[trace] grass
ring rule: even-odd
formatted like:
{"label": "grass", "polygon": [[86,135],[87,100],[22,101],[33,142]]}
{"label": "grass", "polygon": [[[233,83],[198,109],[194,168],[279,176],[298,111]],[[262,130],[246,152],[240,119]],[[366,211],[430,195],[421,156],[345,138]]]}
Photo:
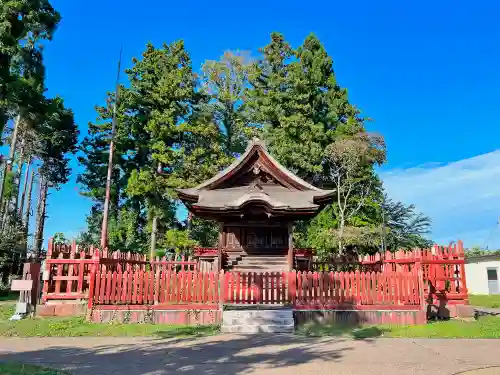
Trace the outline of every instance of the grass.
{"label": "grass", "polygon": [[73,317],[39,317],[31,319],[25,319],[18,321],[8,321],[14,310],[13,305],[0,305],[0,336],[7,337],[67,337],[96,336],[122,337],[139,336],[155,336],[164,338],[173,337],[200,337],[214,334],[218,332],[218,326],[212,325],[189,326],[185,325],[143,324],[128,324],[112,323],[106,324],[90,323],[86,321],[84,317],[79,316]]}
{"label": "grass", "polygon": [[474,306],[486,307],[493,308],[500,308],[500,295],[469,295],[469,303]]}
{"label": "grass", "polygon": [[0,295],[0,302],[14,302],[18,300],[19,296],[19,292],[9,292],[3,295]]}
{"label": "grass", "polygon": [[366,339],[378,337],[417,338],[489,338],[500,339],[500,318],[496,317],[482,317],[476,321],[462,321],[458,320],[440,321],[431,322],[425,325],[405,326],[394,326],[384,325],[372,326],[350,327],[340,327],[332,325],[318,325],[310,324],[299,328],[297,333],[301,335],[312,336],[342,336],[357,339]]}
{"label": "grass", "polygon": [[6,363],[0,363],[0,375],[68,375],[69,373],[57,370],[50,369],[32,365],[28,365],[19,363],[11,362]]}

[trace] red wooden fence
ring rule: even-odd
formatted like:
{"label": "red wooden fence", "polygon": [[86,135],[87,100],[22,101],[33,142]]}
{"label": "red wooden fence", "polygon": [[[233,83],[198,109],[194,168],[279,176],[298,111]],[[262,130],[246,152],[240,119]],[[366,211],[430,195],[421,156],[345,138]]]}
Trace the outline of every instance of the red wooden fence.
{"label": "red wooden fence", "polygon": [[177,261],[173,261],[157,257],[152,262],[148,261],[145,255],[128,252],[101,250],[92,247],[86,248],[80,247],[74,242],[70,244],[54,244],[50,238],[43,273],[43,293],[42,300],[45,302],[49,300],[78,300],[87,299],[90,287],[97,272],[128,272],[145,271],[150,268],[155,271],[160,270],[164,272],[193,271],[197,271],[197,262],[183,258]]}
{"label": "red wooden fence", "polygon": [[[290,274],[276,273],[225,273],[219,284],[219,274],[215,274],[216,282],[222,293],[223,303],[293,303],[298,305],[327,303],[335,305],[351,303],[360,306],[377,302],[382,304],[407,305],[416,300],[415,277],[420,285],[419,298],[430,304],[455,303],[468,303],[462,242],[446,247],[435,246],[431,249],[391,252],[360,257],[354,260],[343,257],[337,257],[321,267],[329,272],[307,273],[298,273],[296,279],[290,279]],[[170,274],[179,275],[189,271],[192,275],[201,273],[198,262],[183,258],[179,261],[170,261],[164,257],[148,261],[144,255],[87,248],[80,248],[74,243],[70,245],[57,245],[50,240],[44,270],[43,301],[88,299],[90,288],[111,272],[111,283],[113,273],[119,281],[127,272],[127,278],[139,271],[158,279],[163,288],[163,278]],[[156,300],[153,292],[153,301],[174,303],[176,298],[170,297]],[[350,270],[341,272],[334,267],[342,267]],[[142,301],[150,301],[149,296],[142,296]],[[96,294],[97,302],[101,304],[100,295]],[[115,296],[113,300],[123,303]],[[175,284],[175,288],[186,289]],[[158,290],[158,299],[162,293]]]}
{"label": "red wooden fence", "polygon": [[394,309],[420,309],[422,302],[422,287],[416,270],[409,272],[319,272],[302,272],[240,273],[236,272],[206,273],[186,271],[174,273],[170,272],[137,270],[132,272],[102,271],[97,274],[94,282],[91,286],[89,300],[89,308],[95,305],[195,305],[224,303],[229,304],[290,304],[300,309],[360,309],[364,307]]}
{"label": "red wooden fence", "polygon": [[289,303],[288,289],[288,277],[293,273],[277,272],[264,273],[250,272],[230,272],[222,274],[222,283],[221,288],[223,295],[223,302],[233,304],[272,304]]}
{"label": "red wooden fence", "polygon": [[156,304],[215,304],[219,302],[218,273],[202,273],[187,271],[176,273],[168,272],[139,270],[134,272],[126,272],[109,271],[100,273],[96,276],[95,283],[91,286],[89,298],[89,306],[91,307],[93,303],[102,305],[113,304],[141,305]]}
{"label": "red wooden fence", "polygon": [[298,273],[296,279],[296,285],[291,286],[294,299],[293,304],[298,307],[302,306],[310,308],[316,306],[333,308],[340,307],[383,306],[387,305],[396,306],[415,306],[420,305],[422,288],[416,271],[412,272],[356,272],[342,272]]}

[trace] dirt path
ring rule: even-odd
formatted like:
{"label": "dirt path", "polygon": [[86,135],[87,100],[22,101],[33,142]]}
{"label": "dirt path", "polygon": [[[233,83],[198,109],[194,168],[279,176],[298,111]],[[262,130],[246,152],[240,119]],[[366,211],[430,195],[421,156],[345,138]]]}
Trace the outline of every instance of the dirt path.
{"label": "dirt path", "polygon": [[481,368],[491,367],[487,370],[466,373],[479,375],[500,374],[500,340],[447,340],[381,339],[357,341],[339,338],[317,339],[283,335],[252,336],[224,335],[205,338],[193,339],[115,338],[56,338],[0,339],[0,361],[10,360],[44,365],[68,370],[78,375],[100,374],[104,375],[119,374],[127,375],[180,374],[196,375],[209,374],[261,374],[265,375],[348,374],[390,375],[403,374],[443,374],[450,375]]}

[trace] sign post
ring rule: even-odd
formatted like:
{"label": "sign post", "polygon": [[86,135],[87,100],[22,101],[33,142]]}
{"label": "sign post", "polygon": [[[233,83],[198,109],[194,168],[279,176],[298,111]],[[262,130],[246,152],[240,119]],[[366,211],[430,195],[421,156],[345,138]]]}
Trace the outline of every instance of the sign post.
{"label": "sign post", "polygon": [[19,280],[12,280],[11,287],[11,291],[19,291],[19,299],[16,305],[16,309],[14,314],[9,320],[19,320],[27,316],[28,314],[32,315],[35,313],[36,305],[39,295],[40,264],[34,263],[25,263],[23,269],[23,279]]}

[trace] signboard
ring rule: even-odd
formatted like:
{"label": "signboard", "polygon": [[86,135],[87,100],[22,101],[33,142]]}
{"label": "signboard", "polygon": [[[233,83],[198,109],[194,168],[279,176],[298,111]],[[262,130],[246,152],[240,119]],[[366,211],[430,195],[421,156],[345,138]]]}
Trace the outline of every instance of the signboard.
{"label": "signboard", "polygon": [[11,289],[13,291],[31,291],[33,288],[33,280],[12,280]]}

